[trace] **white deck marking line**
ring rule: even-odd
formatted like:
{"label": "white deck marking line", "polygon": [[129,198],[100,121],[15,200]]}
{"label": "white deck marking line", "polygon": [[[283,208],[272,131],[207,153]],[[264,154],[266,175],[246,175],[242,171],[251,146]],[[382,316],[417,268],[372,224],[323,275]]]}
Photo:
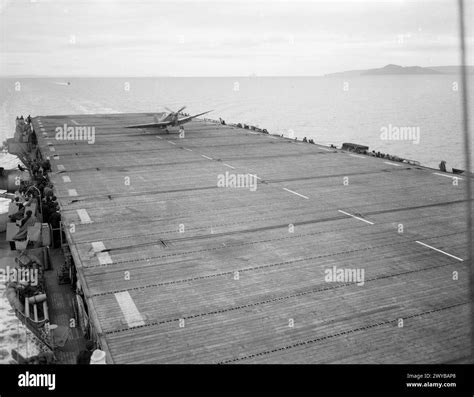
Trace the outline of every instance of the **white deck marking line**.
{"label": "white deck marking line", "polygon": [[349,154],[350,156],[359,158],[366,159],[366,157],[359,155],[353,154]]}
{"label": "white deck marking line", "polygon": [[444,254],[457,260],[462,262],[464,260],[460,258],[446,252],[431,246],[419,241],[416,241],[416,243],[420,244],[428,248],[432,249],[436,251]]}
{"label": "white deck marking line", "polygon": [[123,292],[115,293],[115,297],[125,319],[129,327],[143,326],[145,323],[133,300],[130,295],[128,291]]}
{"label": "white deck marking line", "polygon": [[309,197],[303,195],[289,189],[286,188],[282,188],[285,190],[289,192],[299,196],[306,199],[309,199]]}
{"label": "white deck marking line", "polygon": [[59,160],[60,158],[60,156],[55,154],[54,156],[53,154],[53,159],[55,160]]}
{"label": "white deck marking line", "polygon": [[213,159],[205,155],[201,154],[201,156],[207,159],[212,160],[213,160]]}
{"label": "white deck marking line", "polygon": [[65,169],[64,165],[59,164],[58,166],[57,164],[57,169],[60,171],[65,171]]}
{"label": "white deck marking line", "polygon": [[66,175],[63,175],[62,178],[64,183],[70,183],[71,181],[70,177]]}
{"label": "white deck marking line", "polygon": [[188,148],[185,148],[183,149],[191,152],[194,151]]}
{"label": "white deck marking line", "polygon": [[395,163],[384,161],[384,163],[390,165],[395,166],[399,166],[397,167],[401,166],[401,164],[397,164]]}
{"label": "white deck marking line", "polygon": [[92,248],[98,259],[101,265],[105,265],[114,263],[108,252],[101,252],[106,249],[104,244],[101,240],[97,242],[92,242]]}
{"label": "white deck marking line", "polygon": [[463,180],[463,178],[459,177],[454,174],[445,174],[434,172],[433,174],[446,177],[454,179],[455,178],[459,180]]}
{"label": "white deck marking line", "polygon": [[158,136],[156,136],[156,138],[160,139],[164,139],[162,137]]}
{"label": "white deck marking line", "polygon": [[78,196],[78,194],[76,190],[77,189],[68,189],[68,192],[69,196]]}
{"label": "white deck marking line", "polygon": [[176,143],[171,141],[166,141],[174,145],[176,145]]}
{"label": "white deck marking line", "polygon": [[76,125],[81,125],[79,123],[72,119],[71,118],[71,122]]}
{"label": "white deck marking line", "polygon": [[369,224],[373,225],[375,223],[366,220],[362,218],[356,216],[348,213],[344,211],[340,210],[337,210],[340,212],[344,214],[354,218],[360,220]]}
{"label": "white deck marking line", "polygon": [[49,146],[51,147],[49,148],[51,152],[55,152],[55,148],[53,146]]}
{"label": "white deck marking line", "polygon": [[46,130],[44,129],[46,128],[42,127],[39,129],[43,132]]}
{"label": "white deck marking line", "polygon": [[234,169],[236,168],[228,164],[224,163],[223,162],[224,166],[225,166],[232,169]]}
{"label": "white deck marking line", "polygon": [[86,209],[78,209],[76,211],[80,219],[82,225],[83,224],[87,224],[92,223],[91,218],[90,218],[88,213],[87,213]]}
{"label": "white deck marking line", "polygon": [[128,291],[121,292],[116,292],[115,297],[122,313],[125,318],[129,327],[138,327],[146,324],[144,320],[143,322],[143,318]]}

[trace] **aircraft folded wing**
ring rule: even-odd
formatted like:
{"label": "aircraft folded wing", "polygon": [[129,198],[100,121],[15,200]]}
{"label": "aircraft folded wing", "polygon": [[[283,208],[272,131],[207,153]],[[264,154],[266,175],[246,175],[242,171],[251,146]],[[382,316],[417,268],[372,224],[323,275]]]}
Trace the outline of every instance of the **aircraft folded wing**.
{"label": "aircraft folded wing", "polygon": [[168,122],[159,122],[144,124],[127,126],[124,128],[144,128],[161,127],[165,127],[171,123],[167,121]]}
{"label": "aircraft folded wing", "polygon": [[212,111],[212,110],[195,115],[186,117],[179,119],[178,119],[177,123],[180,124],[186,123],[192,119],[197,117],[208,113]]}

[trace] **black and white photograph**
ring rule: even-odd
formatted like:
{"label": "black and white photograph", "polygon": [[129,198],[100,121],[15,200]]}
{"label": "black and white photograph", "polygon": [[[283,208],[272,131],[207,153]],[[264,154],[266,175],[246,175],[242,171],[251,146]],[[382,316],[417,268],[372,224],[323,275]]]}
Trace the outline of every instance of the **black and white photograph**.
{"label": "black and white photograph", "polygon": [[155,380],[144,372],[156,373],[156,382],[170,382],[173,372],[190,391],[219,371],[243,380],[248,375],[265,383],[261,390],[289,391],[277,385],[290,373],[307,381],[309,391],[354,391],[338,370],[357,380],[357,391],[474,393],[469,374],[474,363],[473,174],[474,74],[474,0],[0,0],[0,379],[0,392],[67,393],[92,388],[113,392],[127,389],[123,377],[136,378],[136,392]]}

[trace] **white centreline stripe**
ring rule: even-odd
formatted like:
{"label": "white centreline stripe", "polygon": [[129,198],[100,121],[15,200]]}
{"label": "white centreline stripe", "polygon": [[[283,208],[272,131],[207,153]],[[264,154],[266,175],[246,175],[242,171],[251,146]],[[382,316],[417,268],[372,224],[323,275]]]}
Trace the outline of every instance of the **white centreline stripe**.
{"label": "white centreline stripe", "polygon": [[45,128],[42,127],[39,129],[43,132],[45,132]]}
{"label": "white centreline stripe", "polygon": [[55,155],[57,154],[53,155],[53,159],[55,160],[59,160],[60,159],[59,155]]}
{"label": "white centreline stripe", "polygon": [[91,218],[90,218],[88,213],[87,213],[86,209],[78,209],[76,211],[80,219],[81,223],[81,224],[85,224],[92,223]]}
{"label": "white centreline stripe", "polygon": [[186,150],[192,152],[192,150],[188,148],[184,148],[184,150]]}
{"label": "white centreline stripe", "polygon": [[68,189],[68,192],[69,196],[78,196],[78,194],[76,190],[77,189]]}
{"label": "white centreline stripe", "polygon": [[64,183],[70,183],[71,181],[70,177],[66,175],[63,175],[62,178]]}
{"label": "white centreline stripe", "polygon": [[158,136],[156,136],[156,138],[160,139],[164,139],[162,137]]}
{"label": "white centreline stripe", "polygon": [[228,167],[232,169],[234,169],[236,168],[228,164],[224,163],[223,164],[227,167]]}
{"label": "white centreline stripe", "polygon": [[344,211],[340,210],[337,210],[340,212],[344,214],[354,218],[360,220],[369,224],[373,225],[375,223],[366,220],[362,218],[356,216],[348,213]]}
{"label": "white centreline stripe", "polygon": [[460,258],[450,254],[446,252],[431,246],[419,241],[417,241],[415,242],[429,248],[441,253],[442,253],[459,261],[463,261],[464,260]]}
{"label": "white centreline stripe", "polygon": [[213,160],[213,159],[205,155],[201,154],[201,156],[207,159],[212,160]]}
{"label": "white centreline stripe", "polygon": [[93,242],[91,243],[94,253],[97,253],[102,251],[106,249],[104,243],[101,241],[97,241],[99,242]]}
{"label": "white centreline stripe", "polygon": [[171,141],[166,141],[174,145],[176,145],[176,143]]}
{"label": "white centreline stripe", "polygon": [[366,157],[354,154],[349,154],[350,156],[359,158],[366,159]]}
{"label": "white centreline stripe", "polygon": [[112,264],[113,262],[108,252],[101,252],[106,249],[104,243],[101,241],[97,242],[92,242],[92,248],[98,259],[101,265],[103,265]]}
{"label": "white centreline stripe", "polygon": [[81,125],[79,123],[74,120],[71,119],[71,122],[76,125]]}
{"label": "white centreline stripe", "polygon": [[388,162],[384,161],[384,163],[389,165],[396,166],[401,166],[401,164],[391,163],[393,162]]}
{"label": "white centreline stripe", "polygon": [[457,176],[452,174],[451,175],[449,174],[443,174],[435,172],[433,174],[446,177],[454,179],[455,178],[459,180],[463,180],[463,178]]}
{"label": "white centreline stripe", "polygon": [[310,199],[308,197],[298,193],[289,189],[285,188],[282,188],[285,190],[289,192],[304,198],[306,199]]}
{"label": "white centreline stripe", "polygon": [[125,319],[129,327],[143,326],[145,323],[133,300],[130,295],[128,291],[123,292],[115,293],[115,297]]}
{"label": "white centreline stripe", "polygon": [[50,150],[51,152],[55,152],[55,148],[52,146],[51,145]]}
{"label": "white centreline stripe", "polygon": [[58,166],[57,164],[57,169],[60,171],[64,171],[65,169],[64,165],[59,164]]}

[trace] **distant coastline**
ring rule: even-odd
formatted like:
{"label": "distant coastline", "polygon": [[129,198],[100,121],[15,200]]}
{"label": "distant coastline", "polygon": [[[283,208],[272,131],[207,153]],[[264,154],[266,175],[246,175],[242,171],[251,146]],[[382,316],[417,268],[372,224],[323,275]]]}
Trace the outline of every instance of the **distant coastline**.
{"label": "distant coastline", "polygon": [[[323,77],[351,77],[369,75],[432,75],[436,74],[441,75],[458,74],[461,70],[461,66],[437,66],[431,67],[409,66],[402,66],[393,64],[389,64],[381,68],[360,70],[352,70],[327,74]],[[474,74],[474,66],[468,65],[467,68],[468,74]]]}
{"label": "distant coastline", "polygon": [[[172,79],[189,78],[239,78],[244,79],[267,78],[296,78],[319,77],[351,77],[363,75],[432,75],[437,74],[441,75],[460,74],[460,65],[435,66],[431,67],[411,66],[402,66],[393,64],[389,64],[381,68],[350,70],[346,71],[315,75],[259,75],[254,73],[246,75],[210,76],[184,76],[166,75],[144,76],[118,75],[110,75],[104,76],[98,75],[92,76],[82,75],[61,75],[57,76],[43,75],[0,75],[0,79],[54,79],[63,80],[62,85],[70,85],[69,79],[121,79],[125,78],[138,79],[156,78],[161,79],[174,78]],[[467,65],[468,74],[474,74],[474,65]]]}

